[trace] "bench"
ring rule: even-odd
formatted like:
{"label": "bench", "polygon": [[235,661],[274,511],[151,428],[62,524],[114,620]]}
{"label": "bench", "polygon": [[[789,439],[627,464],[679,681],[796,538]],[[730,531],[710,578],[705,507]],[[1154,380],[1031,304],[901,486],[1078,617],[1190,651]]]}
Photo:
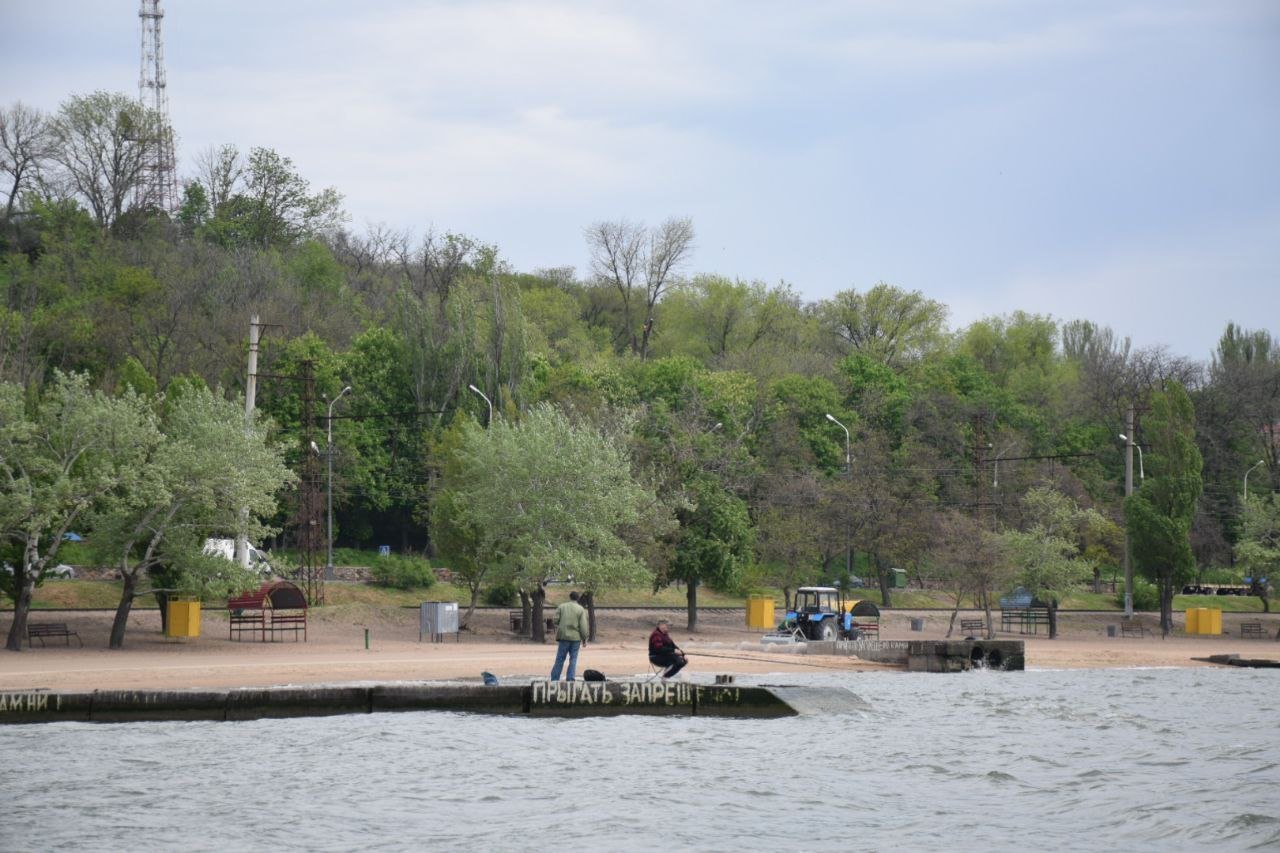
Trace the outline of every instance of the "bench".
{"label": "bench", "polygon": [[1254,621],[1242,622],[1240,625],[1240,634],[1241,638],[1260,639],[1267,639],[1269,635],[1260,621]]}
{"label": "bench", "polygon": [[1145,636],[1146,630],[1139,622],[1122,622],[1120,626],[1121,638],[1130,637],[1141,638]]}
{"label": "bench", "polygon": [[962,633],[967,634],[986,632],[986,622],[982,619],[969,619],[961,618],[960,623]]}
{"label": "bench", "polygon": [[1049,626],[1048,608],[1038,607],[1027,607],[1025,608],[1007,608],[1001,610],[1001,632],[1012,633],[1016,624],[1018,634],[1038,634],[1040,625]]}
{"label": "bench", "polygon": [[879,626],[878,622],[866,622],[868,623],[853,622],[851,627],[852,631],[863,637],[869,636],[873,636],[878,639],[879,631]]}
{"label": "bench", "polygon": [[298,632],[302,633],[303,642],[306,640],[307,620],[307,615],[305,611],[296,613],[272,612],[269,620],[264,624],[264,640],[269,633],[273,641],[277,634],[282,635],[291,631],[294,635],[295,643],[298,638]]}
{"label": "bench", "polygon": [[227,604],[229,629],[229,639],[235,640],[246,635],[261,642],[274,641],[276,637],[292,632],[296,641],[300,632],[304,642],[307,638],[307,615],[308,603],[301,589],[287,581],[272,581],[264,584],[256,590],[228,600]]}
{"label": "bench", "polygon": [[[519,633],[523,633],[523,616],[522,611],[516,610],[511,610],[509,614],[510,629],[514,632]],[[554,631],[557,629],[553,617],[545,617],[545,627],[547,631]]]}
{"label": "bench", "polygon": [[28,644],[30,648],[33,639],[39,639],[43,648],[47,638],[60,637],[64,638],[65,644],[69,647],[69,641],[72,636],[76,638],[79,645],[83,649],[83,643],[77,632],[70,630],[65,623],[27,623],[27,636]]}
{"label": "bench", "polygon": [[264,637],[265,615],[263,610],[231,610],[229,620],[229,639],[233,640],[246,633],[260,637]]}

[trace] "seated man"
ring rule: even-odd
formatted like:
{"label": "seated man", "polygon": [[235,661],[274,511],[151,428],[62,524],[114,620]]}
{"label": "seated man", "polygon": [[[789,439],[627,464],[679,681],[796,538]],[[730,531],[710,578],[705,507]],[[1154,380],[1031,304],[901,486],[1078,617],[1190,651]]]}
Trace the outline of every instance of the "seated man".
{"label": "seated man", "polygon": [[670,678],[680,671],[687,663],[684,653],[678,648],[668,634],[669,624],[667,620],[663,619],[658,622],[656,627],[649,637],[649,661],[655,665],[666,668],[662,674],[663,679]]}

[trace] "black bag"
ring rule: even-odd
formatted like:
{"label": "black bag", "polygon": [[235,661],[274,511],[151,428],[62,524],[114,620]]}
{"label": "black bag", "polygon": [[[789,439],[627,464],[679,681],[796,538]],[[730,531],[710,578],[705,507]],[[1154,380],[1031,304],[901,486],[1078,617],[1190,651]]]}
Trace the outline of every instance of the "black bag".
{"label": "black bag", "polygon": [[583,680],[589,682],[603,682],[607,680],[604,674],[599,671],[592,669],[586,669],[583,674]]}

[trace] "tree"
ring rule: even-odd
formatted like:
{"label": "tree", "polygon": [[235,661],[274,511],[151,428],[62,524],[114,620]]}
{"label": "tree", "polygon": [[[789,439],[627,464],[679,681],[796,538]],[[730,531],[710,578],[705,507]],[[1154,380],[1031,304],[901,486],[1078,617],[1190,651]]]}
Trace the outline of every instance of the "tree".
{"label": "tree", "polygon": [[55,563],[64,535],[88,516],[95,505],[137,475],[146,450],[153,442],[156,431],[155,416],[138,395],[129,392],[115,399],[90,389],[86,376],[57,374],[52,385],[28,413],[20,386],[0,383],[0,536],[16,556],[12,593],[16,605],[6,647],[14,652],[21,649],[34,588]]}
{"label": "tree", "polygon": [[1280,495],[1273,493],[1263,498],[1245,498],[1240,536],[1235,548],[1235,555],[1239,563],[1252,578],[1255,591],[1263,604],[1264,612],[1270,612],[1269,603],[1275,579],[1280,576]]}
{"label": "tree", "polygon": [[1057,636],[1058,607],[1064,596],[1090,577],[1093,569],[1082,553],[1081,543],[1114,525],[1093,510],[1080,508],[1072,499],[1053,489],[1040,487],[1029,490],[1022,501],[1028,520],[1023,530],[1007,530],[1000,535],[1018,568],[1017,582],[1037,599],[1048,603],[1049,635],[1051,639]]}
{"label": "tree", "polygon": [[85,96],[75,96],[63,103],[51,126],[54,147],[53,158],[61,167],[63,175],[74,194],[86,202],[98,225],[105,230],[113,225],[123,214],[130,199],[136,197],[145,180],[148,161],[148,147],[160,134],[163,118],[124,94],[99,91]]}
{"label": "tree", "polygon": [[236,191],[220,203],[215,199],[225,191],[225,183],[232,181],[237,165],[233,156],[228,162],[221,153],[212,155],[217,162],[211,166],[216,173],[210,180],[224,185],[204,188],[213,204],[213,219],[207,224],[207,232],[218,242],[227,246],[285,247],[336,228],[346,217],[341,208],[342,196],[332,187],[313,194],[309,183],[298,172],[292,161],[271,149],[255,147],[251,150]]}
{"label": "tree", "polygon": [[549,579],[570,577],[590,590],[613,584],[641,582],[650,575],[618,533],[623,526],[636,523],[656,497],[632,478],[629,457],[621,443],[610,440],[599,430],[543,403],[531,408],[519,422],[497,419],[485,429],[471,423],[463,424],[461,440],[439,486],[451,496],[448,522],[461,528],[474,547],[474,559],[479,564],[500,568],[532,598],[531,627],[535,641],[544,641],[542,607]]}
{"label": "tree", "polygon": [[[693,250],[694,231],[691,219],[673,217],[653,228],[623,220],[612,222],[599,222],[586,229],[585,236],[591,255],[592,270],[599,280],[607,282],[618,291],[622,302],[622,326],[618,341],[643,360],[647,357],[653,326],[655,306],[673,283],[676,272]],[[642,308],[644,313],[640,328],[636,329],[636,314]]]}
{"label": "tree", "polygon": [[719,589],[734,588],[744,568],[750,564],[754,534],[745,502],[709,478],[703,476],[689,485],[690,505],[678,509],[676,514],[680,524],[673,562],[665,580],[681,579],[686,585],[688,630],[697,631],[697,591],[703,583]]}
{"label": "tree", "polygon": [[1145,461],[1146,476],[1140,489],[1125,500],[1125,516],[1131,542],[1131,552],[1135,567],[1157,585],[1160,601],[1162,635],[1167,636],[1172,630],[1172,603],[1175,590],[1194,575],[1195,562],[1190,543],[1190,531],[1197,501],[1203,488],[1201,479],[1202,457],[1195,444],[1194,413],[1190,397],[1180,384],[1172,382],[1152,397],[1151,412],[1144,423],[1144,432],[1151,446]]}
{"label": "tree", "polygon": [[918,291],[908,291],[880,282],[864,294],[852,289],[838,293],[830,300],[820,303],[816,310],[826,328],[848,352],[862,354],[885,365],[898,366],[938,349],[943,342],[947,309],[943,304],[926,298]]}
{"label": "tree", "polygon": [[0,174],[7,185],[3,190],[7,198],[2,221],[9,221],[22,193],[35,187],[53,151],[53,135],[48,117],[38,110],[27,106],[20,101],[0,111]]}
{"label": "tree", "polygon": [[976,607],[984,611],[989,634],[992,630],[992,598],[995,591],[1006,587],[1016,575],[1016,568],[1005,543],[999,536],[985,529],[973,518],[957,511],[949,511],[939,516],[937,528],[930,551],[936,577],[949,585],[953,593],[953,608],[948,629],[948,637],[954,628],[958,611],[966,596],[971,596]]}
{"label": "tree", "polygon": [[211,145],[195,154],[196,177],[194,182],[202,186],[207,200],[209,214],[215,213],[235,195],[245,174],[245,163],[238,148],[234,145],[226,144],[216,147]]}
{"label": "tree", "polygon": [[107,565],[115,563],[124,582],[109,640],[110,648],[121,648],[133,599],[161,590],[140,588],[147,576],[156,572],[175,585],[163,591],[224,595],[241,590],[254,581],[253,574],[219,557],[202,554],[205,537],[233,529],[252,540],[260,540],[268,531],[260,520],[276,513],[276,493],[295,478],[284,462],[282,449],[271,444],[262,421],[246,428],[242,405],[222,399],[202,386],[176,382],[162,404],[164,415],[136,468],[120,479],[112,492],[104,495],[92,517],[93,547]]}

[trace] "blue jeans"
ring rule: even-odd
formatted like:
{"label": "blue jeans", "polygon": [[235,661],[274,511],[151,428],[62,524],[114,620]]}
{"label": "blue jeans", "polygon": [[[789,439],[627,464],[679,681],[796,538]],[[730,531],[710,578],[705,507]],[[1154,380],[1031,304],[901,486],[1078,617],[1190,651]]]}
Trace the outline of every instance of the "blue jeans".
{"label": "blue jeans", "polygon": [[561,671],[566,657],[569,659],[567,675],[567,681],[575,681],[576,664],[581,644],[580,641],[559,640],[557,652],[550,678],[554,681],[559,680]]}

